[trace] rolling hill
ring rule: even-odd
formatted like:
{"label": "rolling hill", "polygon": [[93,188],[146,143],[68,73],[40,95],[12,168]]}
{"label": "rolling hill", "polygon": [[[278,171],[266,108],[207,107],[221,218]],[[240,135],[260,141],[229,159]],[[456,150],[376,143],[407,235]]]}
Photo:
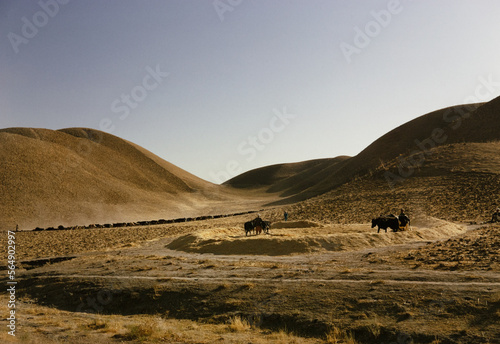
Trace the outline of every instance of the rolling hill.
{"label": "rolling hill", "polygon": [[320,159],[302,162],[285,164],[278,164],[252,170],[235,177],[224,184],[237,188],[246,188],[263,187],[267,188],[267,192],[273,193],[280,192],[282,197],[292,195],[315,185],[321,180],[329,176],[323,174],[328,167],[335,166],[350,158],[347,155],[334,158]]}
{"label": "rolling hill", "polygon": [[207,182],[167,162],[141,147],[115,136],[96,130],[77,128],[57,130],[22,128],[0,129],[0,172],[1,184],[0,225],[13,228],[17,224],[22,228],[41,226],[69,225],[114,222],[128,222],[142,220],[211,214],[222,203],[225,210],[230,202],[236,207],[233,201],[234,195],[227,188]]}
{"label": "rolling hill", "polygon": [[[478,143],[473,147],[478,154],[468,159],[469,146],[453,146],[454,154],[440,163],[447,165],[449,169],[440,171],[444,173],[482,163],[487,164],[499,154],[498,147],[489,143],[500,140],[500,97],[487,103],[463,105],[438,110],[419,117],[392,130],[375,141],[357,155],[351,158],[345,157],[295,164],[285,164],[253,170],[229,180],[224,184],[237,188],[267,185],[267,192],[280,192],[280,196],[285,198],[273,204],[289,204],[329,192],[352,180],[392,167],[392,170],[381,175],[381,179],[389,179],[390,173],[397,182],[406,178],[409,173],[413,174],[414,170],[433,169],[435,165],[425,163],[433,159],[435,149],[460,143]],[[270,171],[288,171],[288,174],[270,173]],[[500,173],[500,168],[496,165],[490,168]],[[410,172],[405,169],[405,165],[410,165]],[[483,150],[485,154],[479,154]]]}
{"label": "rolling hill", "polygon": [[[246,172],[220,185],[209,183],[160,158],[142,147],[112,135],[92,129],[76,128],[56,130],[24,128],[0,129],[0,227],[13,228],[17,224],[22,228],[114,222],[129,222],[154,219],[195,216],[250,210],[266,204],[273,206],[291,204],[306,200],[313,200],[295,209],[296,213],[318,209],[330,209],[324,214],[357,211],[373,213],[385,207],[383,199],[392,198],[395,203],[408,203],[410,199],[429,214],[446,216],[446,211],[429,208],[424,195],[440,190],[435,199],[436,204],[444,204],[452,198],[460,198],[462,194],[481,194],[475,203],[456,203],[468,210],[462,218],[500,201],[497,197],[500,180],[500,120],[500,97],[487,103],[464,105],[439,110],[419,117],[392,130],[375,141],[354,157],[340,156],[335,158],[314,160],[290,164],[278,164]],[[377,198],[370,209],[363,209],[363,200],[367,197]],[[355,213],[345,218],[358,221]],[[459,210],[454,208],[451,218]],[[337,206],[332,208],[332,199]]]}

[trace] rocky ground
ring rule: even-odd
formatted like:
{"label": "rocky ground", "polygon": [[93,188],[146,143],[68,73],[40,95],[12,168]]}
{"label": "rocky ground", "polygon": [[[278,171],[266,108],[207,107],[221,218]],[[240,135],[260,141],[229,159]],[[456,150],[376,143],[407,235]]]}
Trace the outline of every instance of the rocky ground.
{"label": "rocky ground", "polygon": [[[500,343],[500,284],[498,245],[499,226],[480,226],[462,225],[428,217],[415,218],[410,232],[378,233],[367,223],[336,225],[325,221],[293,220],[293,213],[289,225],[276,225],[269,235],[245,237],[242,227],[245,216],[189,223],[140,227],[18,233],[16,240],[20,264],[16,276],[19,282],[18,298],[21,303],[18,341],[47,343],[67,341],[85,343],[113,342],[250,343]],[[278,218],[284,209],[270,209],[260,215],[267,219]],[[252,246],[257,252],[248,252]]]}

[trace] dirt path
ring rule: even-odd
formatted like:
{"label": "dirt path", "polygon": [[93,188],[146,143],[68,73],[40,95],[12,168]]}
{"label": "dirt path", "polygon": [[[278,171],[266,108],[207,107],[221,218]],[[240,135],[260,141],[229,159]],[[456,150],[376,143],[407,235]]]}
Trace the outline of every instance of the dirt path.
{"label": "dirt path", "polygon": [[[185,225],[146,228],[129,232],[111,231],[102,233],[113,239],[107,243],[99,241],[98,249],[90,250],[90,246],[75,255],[86,233],[75,233],[83,237],[61,238],[72,242],[73,251],[59,249],[53,252],[65,252],[70,259],[38,260],[45,265],[33,264],[30,269],[17,271],[19,295],[72,312],[84,310],[115,314],[164,314],[173,318],[222,323],[235,316],[251,319],[258,315],[260,326],[275,330],[286,328],[300,334],[322,338],[333,324],[354,333],[360,343],[396,342],[401,333],[409,334],[415,343],[433,343],[437,337],[444,343],[494,343],[500,330],[500,274],[495,264],[486,269],[470,264],[454,269],[405,259],[410,254],[432,260],[464,249],[468,260],[474,251],[493,261],[499,252],[495,250],[497,231],[470,226],[438,222],[436,229],[415,231],[411,233],[375,233],[365,224],[276,229],[272,235],[244,237],[236,219],[226,219],[222,222],[208,221],[193,227]],[[298,245],[297,253],[280,255],[260,254],[241,254],[241,245],[253,245],[265,253],[269,253],[262,243],[266,241],[279,246],[283,240],[292,246],[305,238],[316,248],[310,252]],[[126,240],[117,241],[111,235],[127,234]],[[171,249],[171,243],[184,240],[178,249]],[[343,247],[330,246],[336,240],[341,240]],[[209,252],[198,252],[202,247]]]}
{"label": "dirt path", "polygon": [[[61,278],[68,279],[113,279],[136,280],[149,280],[163,283],[170,280],[175,281],[210,282],[217,283],[230,281],[241,282],[266,282],[277,280],[273,278],[231,277],[166,277],[136,276],[125,276],[85,275],[53,275],[51,276],[37,276],[37,278],[46,279],[57,279]],[[500,282],[455,282],[433,281],[399,280],[384,279],[382,284],[400,285],[398,284],[425,285],[454,286],[479,286],[483,287],[500,286]],[[381,283],[380,280],[339,279],[327,279],[309,278],[293,279],[279,278],[279,283],[306,283],[310,282],[319,283],[330,283],[334,284],[345,283],[369,283],[367,284]]]}

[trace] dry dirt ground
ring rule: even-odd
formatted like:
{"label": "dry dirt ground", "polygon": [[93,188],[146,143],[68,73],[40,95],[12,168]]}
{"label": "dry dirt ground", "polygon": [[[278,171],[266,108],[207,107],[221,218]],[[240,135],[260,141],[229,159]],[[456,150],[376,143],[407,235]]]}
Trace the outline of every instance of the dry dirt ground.
{"label": "dry dirt ground", "polygon": [[[242,225],[251,215],[186,223],[138,227],[62,231],[18,232],[16,236],[17,260],[17,337],[7,335],[6,321],[2,320],[1,341],[27,343],[295,343],[500,343],[500,226],[459,224],[424,216],[413,218],[411,232],[378,232],[367,223],[337,224],[293,217],[287,222],[279,221],[283,208],[263,212],[261,217],[274,221],[269,234],[245,236]],[[8,301],[3,293],[2,308]]]}

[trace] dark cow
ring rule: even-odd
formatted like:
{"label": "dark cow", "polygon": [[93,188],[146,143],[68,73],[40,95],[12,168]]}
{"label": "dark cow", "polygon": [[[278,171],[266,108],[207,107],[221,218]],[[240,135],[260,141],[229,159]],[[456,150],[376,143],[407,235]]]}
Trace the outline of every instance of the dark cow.
{"label": "dark cow", "polygon": [[254,225],[253,221],[247,221],[249,222],[245,222],[244,227],[246,237],[250,231],[250,234],[253,229],[254,231]]}
{"label": "dark cow", "polygon": [[271,222],[269,221],[262,221],[262,226],[264,233],[269,234],[269,230],[271,227]]}
{"label": "dark cow", "polygon": [[372,219],[372,224],[371,229],[378,225],[378,229],[377,233],[379,233],[380,229],[384,229],[386,233],[387,232],[387,228],[391,228],[396,233],[399,229],[400,224],[398,218],[394,215],[388,215],[386,216],[381,216],[375,219]]}

